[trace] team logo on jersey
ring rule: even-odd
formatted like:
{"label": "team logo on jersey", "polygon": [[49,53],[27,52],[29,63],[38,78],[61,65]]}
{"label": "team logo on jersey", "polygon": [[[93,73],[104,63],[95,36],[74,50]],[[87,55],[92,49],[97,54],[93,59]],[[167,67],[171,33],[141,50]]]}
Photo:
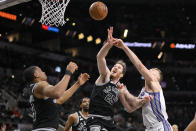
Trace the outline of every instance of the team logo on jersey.
{"label": "team logo on jersey", "polygon": [[104,99],[105,101],[111,105],[112,105],[116,102],[118,101],[118,89],[114,86],[107,86],[103,91],[105,94],[106,92],[106,95]]}
{"label": "team logo on jersey", "polygon": [[86,129],[85,125],[86,127],[86,123],[87,122],[83,121],[79,123],[77,130],[80,131],[87,131],[87,127]]}

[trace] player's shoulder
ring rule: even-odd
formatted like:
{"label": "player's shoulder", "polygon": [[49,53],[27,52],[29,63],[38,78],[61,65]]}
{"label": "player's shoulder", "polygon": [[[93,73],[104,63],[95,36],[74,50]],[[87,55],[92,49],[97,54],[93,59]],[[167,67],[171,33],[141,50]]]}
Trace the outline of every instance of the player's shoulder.
{"label": "player's shoulder", "polygon": [[76,120],[78,116],[78,113],[76,112],[71,114],[67,117],[70,119]]}
{"label": "player's shoulder", "polygon": [[41,81],[37,83],[36,84],[36,88],[42,88],[49,85],[50,84],[46,81]]}
{"label": "player's shoulder", "polygon": [[70,113],[69,117],[74,118],[74,119],[78,117],[78,113],[76,112],[71,114]]}
{"label": "player's shoulder", "polygon": [[36,82],[34,89],[34,94],[40,95],[40,91],[41,93],[43,91],[45,87],[49,86],[49,83],[46,81],[41,81],[37,83]]}

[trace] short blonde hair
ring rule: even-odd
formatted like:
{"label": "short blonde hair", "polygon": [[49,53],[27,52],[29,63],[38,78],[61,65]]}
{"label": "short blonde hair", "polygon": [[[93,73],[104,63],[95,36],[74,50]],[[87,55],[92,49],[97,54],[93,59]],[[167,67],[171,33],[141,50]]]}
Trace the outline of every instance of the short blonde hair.
{"label": "short blonde hair", "polygon": [[159,82],[162,82],[163,78],[163,74],[161,70],[157,68],[152,68],[158,71],[160,76]]}

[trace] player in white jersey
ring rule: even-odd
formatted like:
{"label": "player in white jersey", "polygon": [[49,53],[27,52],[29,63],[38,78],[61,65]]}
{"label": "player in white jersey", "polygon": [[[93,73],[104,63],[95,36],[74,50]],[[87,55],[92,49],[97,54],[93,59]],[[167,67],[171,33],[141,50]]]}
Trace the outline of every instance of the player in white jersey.
{"label": "player in white jersey", "polygon": [[[168,117],[166,111],[165,101],[160,83],[162,79],[162,75],[161,71],[157,68],[155,68],[148,70],[142,63],[138,58],[124,43],[121,39],[115,39],[114,45],[117,47],[122,49],[126,54],[137,69],[144,78],[145,80],[145,86],[142,90],[139,96],[139,98],[143,98],[150,95],[154,98],[149,102],[145,104],[133,104],[137,102],[136,99],[132,99],[135,98],[128,92],[126,88],[122,89],[120,95],[121,93],[120,98],[122,103],[129,113],[137,109],[142,106],[142,110],[143,122],[146,128],[146,131],[172,131],[172,127],[171,126],[167,120]],[[126,86],[121,86],[121,88],[125,87]]]}

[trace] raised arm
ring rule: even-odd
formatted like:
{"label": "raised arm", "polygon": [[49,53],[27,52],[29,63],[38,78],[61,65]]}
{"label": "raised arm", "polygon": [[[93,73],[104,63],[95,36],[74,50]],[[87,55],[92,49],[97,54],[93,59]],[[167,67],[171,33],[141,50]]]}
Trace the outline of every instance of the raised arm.
{"label": "raised arm", "polygon": [[66,73],[60,82],[54,86],[48,84],[48,82],[44,81],[41,82],[35,87],[34,92],[35,96],[39,97],[37,98],[42,98],[46,96],[46,97],[55,98],[57,99],[58,98],[62,96],[64,92],[67,88],[71,75],[72,74],[78,69],[78,67],[75,63],[71,62],[67,65],[66,72]]}
{"label": "raised arm", "polygon": [[76,123],[77,119],[75,115],[76,114],[71,114],[70,116],[69,114],[67,121],[66,120],[64,131],[72,131],[72,128],[71,128],[74,123]]}
{"label": "raised arm", "polygon": [[107,66],[105,58],[107,55],[109,51],[113,45],[111,43],[112,39],[113,27],[109,27],[111,28],[107,30],[108,32],[108,38],[107,42],[106,42],[98,53],[97,56],[97,60],[98,68],[100,76],[105,76],[110,73],[110,71]]}
{"label": "raised arm", "polygon": [[147,69],[135,54],[132,50],[127,47],[121,39],[119,39],[115,42],[117,43],[114,43],[115,46],[122,49],[126,54],[128,56],[130,60],[140,73],[144,78],[146,81],[149,86],[150,84],[149,88],[150,88],[155,92],[159,91],[160,89],[159,81],[156,79],[150,71],[150,70]]}
{"label": "raised arm", "polygon": [[83,74],[82,74],[79,76],[77,81],[73,86],[63,93],[63,95],[58,99],[56,101],[57,104],[62,104],[68,100],[77,90],[80,86],[82,86],[88,79],[89,81],[90,76],[86,73],[85,73]]}
{"label": "raised arm", "polygon": [[120,94],[120,100],[126,111],[130,113],[134,111],[134,107],[133,107],[130,105],[129,104],[126,99],[124,94],[122,94],[124,93]]}
{"label": "raised arm", "polygon": [[152,96],[147,96],[142,99],[138,99],[140,98],[134,96],[130,93],[129,92],[126,87],[125,85],[121,84],[118,85],[118,86],[120,94],[120,99],[127,112],[131,113],[132,112],[136,110],[144,105],[152,99]]}
{"label": "raised arm", "polygon": [[129,58],[130,60],[140,73],[145,79],[147,82],[153,81],[154,80],[152,74],[150,72],[143,64],[131,49],[128,48],[121,39],[118,39],[118,41],[116,45],[117,47],[122,49],[126,54]]}

